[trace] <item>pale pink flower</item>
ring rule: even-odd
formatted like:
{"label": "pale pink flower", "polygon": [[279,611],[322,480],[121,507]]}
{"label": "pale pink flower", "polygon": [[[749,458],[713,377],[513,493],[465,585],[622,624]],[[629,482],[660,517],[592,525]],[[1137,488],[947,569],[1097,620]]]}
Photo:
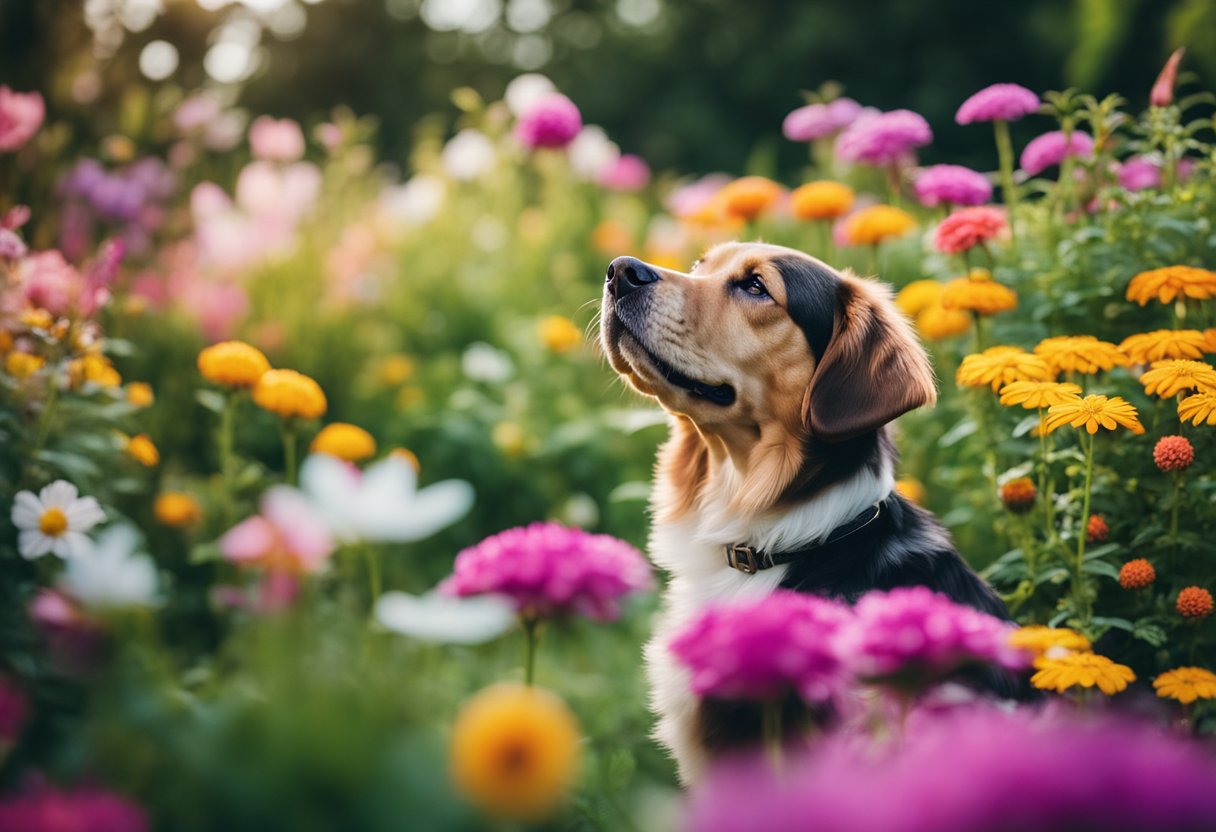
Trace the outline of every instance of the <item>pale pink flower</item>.
{"label": "pale pink flower", "polygon": [[7,86],[0,86],[0,151],[15,151],[27,143],[37,132],[45,119],[45,105],[42,95],[36,92],[24,93],[15,93]]}
{"label": "pale pink flower", "polygon": [[644,160],[634,154],[624,154],[601,170],[598,176],[599,184],[610,190],[625,192],[635,192],[644,189],[650,181],[651,172],[649,167]]}
{"label": "pale pink flower", "polygon": [[1021,168],[1029,175],[1033,176],[1052,166],[1060,164],[1067,156],[1085,158],[1092,155],[1094,146],[1092,136],[1082,131],[1073,131],[1067,143],[1063,131],[1052,131],[1034,138],[1023,150],[1020,160]]}
{"label": "pale pink flower", "polygon": [[809,104],[791,111],[784,119],[782,129],[784,136],[791,141],[809,142],[835,134],[852,124],[862,114],[863,108],[852,98],[842,97],[826,103]]}
{"label": "pale pink flower", "polygon": [[1038,110],[1040,103],[1039,96],[1031,90],[1013,83],[998,83],[989,86],[973,94],[959,108],[955,116],[957,124],[964,125],[975,122],[1016,121]]}
{"label": "pale pink flower", "polygon": [[185,99],[176,110],[173,117],[174,124],[181,133],[194,133],[203,129],[220,117],[221,111],[221,105],[214,97],[204,94],[198,94]]}
{"label": "pale pink flower", "polygon": [[283,570],[296,574],[310,574],[322,571],[335,545],[331,534],[308,500],[296,490],[282,486],[276,486],[265,492],[261,504],[262,513],[246,519],[228,531],[219,541],[219,548],[224,557],[235,564],[273,570]]}
{"label": "pale pink flower", "polygon": [[25,296],[32,306],[43,308],[55,315],[64,315],[70,312],[82,282],[78,271],[66,261],[58,250],[31,253],[19,263],[17,271]]}
{"label": "pale pink flower", "polygon": [[301,158],[305,150],[304,136],[298,123],[290,119],[277,120],[268,116],[262,116],[254,120],[249,130],[249,139],[252,152],[255,158],[266,161],[285,162],[292,162]]}

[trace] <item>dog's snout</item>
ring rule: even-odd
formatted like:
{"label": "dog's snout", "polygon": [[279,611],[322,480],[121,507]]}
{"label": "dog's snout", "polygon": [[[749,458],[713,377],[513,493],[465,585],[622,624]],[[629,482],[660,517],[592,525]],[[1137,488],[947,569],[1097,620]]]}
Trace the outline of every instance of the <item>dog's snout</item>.
{"label": "dog's snout", "polygon": [[618,299],[644,286],[661,280],[659,274],[649,265],[634,257],[622,256],[614,259],[607,268],[606,280],[610,293]]}

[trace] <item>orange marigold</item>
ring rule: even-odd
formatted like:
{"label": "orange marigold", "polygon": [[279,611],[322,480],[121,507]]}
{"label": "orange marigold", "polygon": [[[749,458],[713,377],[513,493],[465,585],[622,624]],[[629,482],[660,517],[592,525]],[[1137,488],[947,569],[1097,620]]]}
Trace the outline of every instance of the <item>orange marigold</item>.
{"label": "orange marigold", "polygon": [[1006,509],[1015,514],[1023,514],[1029,512],[1035,502],[1037,495],[1037,489],[1033,481],[1028,477],[1024,476],[1009,480],[1000,487],[1000,498]]}
{"label": "orange marigold", "polygon": [[203,349],[198,355],[197,364],[201,374],[207,380],[220,385],[237,388],[252,388],[270,367],[269,361],[263,353],[252,345],[237,340],[214,344]]}
{"label": "orange marigold", "polygon": [[1121,397],[1109,397],[1102,395],[1088,395],[1083,398],[1075,397],[1050,407],[1041,429],[1049,433],[1065,425],[1077,428],[1083,428],[1090,434],[1096,434],[1099,429],[1115,430],[1122,425],[1136,434],[1144,434],[1144,428],[1138,418],[1138,411]]}
{"label": "orange marigold", "polygon": [[956,381],[961,386],[971,387],[990,386],[993,392],[1010,383],[1017,381],[1050,381],[1053,375],[1047,363],[1040,357],[1013,346],[995,346],[987,349],[980,353],[965,356],[956,373]]}
{"label": "orange marigold", "polygon": [[1068,372],[1093,373],[1110,370],[1115,366],[1123,366],[1129,363],[1127,357],[1112,343],[1101,341],[1093,336],[1063,336],[1044,339],[1034,349],[1035,354],[1042,356],[1057,372]]}
{"label": "orange marigold", "polygon": [[923,311],[938,302],[944,288],[944,284],[928,278],[911,282],[898,291],[895,299],[896,303],[903,312],[910,317],[915,317]]}
{"label": "orange marigold", "polygon": [[782,196],[784,192],[781,186],[772,180],[759,176],[745,176],[730,182],[721,189],[715,199],[720,200],[723,209],[728,216],[749,221],[770,209]]}
{"label": "orange marigold", "polygon": [[1166,360],[1152,363],[1150,370],[1141,375],[1139,380],[1144,385],[1147,394],[1168,398],[1186,390],[1197,390],[1201,392],[1216,392],[1216,369],[1204,362],[1191,360]]}
{"label": "orange marigold", "polygon": [[1178,298],[1207,299],[1216,295],[1216,272],[1205,269],[1186,266],[1171,266],[1142,272],[1133,277],[1127,289],[1126,298],[1143,306],[1154,299],[1162,303],[1170,303]]}
{"label": "orange marigold", "polygon": [[1197,330],[1157,330],[1152,332],[1130,335],[1119,344],[1119,349],[1125,353],[1133,363],[1143,364],[1170,359],[1199,359],[1206,353],[1214,351],[1206,334]]}
{"label": "orange marigold", "polygon": [[790,198],[790,209],[794,216],[801,219],[816,220],[836,219],[847,213],[853,204],[855,196],[854,191],[846,185],[832,181],[815,181],[804,184],[792,192]]}
{"label": "orange marigold", "polygon": [[1026,409],[1040,409],[1067,401],[1081,393],[1083,389],[1077,384],[1033,381],[1016,381],[1001,387],[1000,392],[1000,404],[1008,406],[1020,405]]}
{"label": "orange marigold", "polygon": [[1118,579],[1121,586],[1128,590],[1140,589],[1151,585],[1156,579],[1155,569],[1147,559],[1139,558],[1124,563],[1120,569]]}
{"label": "orange marigold", "polygon": [[1091,543],[1096,543],[1104,542],[1109,537],[1109,526],[1103,515],[1094,513],[1096,514],[1091,514],[1087,522],[1086,533],[1087,541]]}
{"label": "orange marigold", "polygon": [[1198,699],[1216,699],[1216,674],[1204,668],[1192,667],[1179,667],[1160,674],[1154,681],[1153,685],[1159,697],[1174,699],[1185,705],[1192,703]]}
{"label": "orange marigold", "polygon": [[1178,407],[1179,418],[1183,422],[1190,420],[1197,426],[1205,422],[1210,425],[1216,425],[1216,392],[1205,392],[1188,396],[1179,402]]}
{"label": "orange marigold", "polygon": [[844,236],[851,245],[877,245],[888,239],[902,236],[916,227],[916,221],[910,214],[896,207],[887,205],[874,205],[858,211],[845,220]]}
{"label": "orange marigold", "polygon": [[1174,472],[1184,470],[1192,464],[1194,457],[1194,449],[1189,440],[1182,436],[1163,436],[1154,447],[1153,456],[1155,464],[1162,472]]}
{"label": "orange marigold", "polygon": [[1214,602],[1212,594],[1206,589],[1196,586],[1189,586],[1180,591],[1176,601],[1176,609],[1183,618],[1197,619],[1206,617],[1213,612]]}
{"label": "orange marigold", "polygon": [[994,280],[989,270],[976,268],[971,270],[969,274],[955,279],[946,284],[941,301],[944,308],[969,311],[984,315],[990,315],[1014,309],[1017,305],[1017,295],[1013,290]]}
{"label": "orange marigold", "polygon": [[939,303],[935,303],[922,311],[916,318],[916,325],[921,334],[926,338],[934,341],[952,337],[966,333],[971,328],[972,318],[968,313],[957,309],[946,309]]}

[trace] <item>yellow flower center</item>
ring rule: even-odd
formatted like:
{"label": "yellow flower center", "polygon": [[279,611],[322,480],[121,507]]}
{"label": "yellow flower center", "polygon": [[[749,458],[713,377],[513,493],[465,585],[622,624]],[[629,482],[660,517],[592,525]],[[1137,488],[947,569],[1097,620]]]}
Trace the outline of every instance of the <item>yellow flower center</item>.
{"label": "yellow flower center", "polygon": [[68,521],[64,512],[58,508],[53,507],[45,510],[40,519],[39,524],[39,529],[41,533],[49,537],[59,537],[68,530]]}

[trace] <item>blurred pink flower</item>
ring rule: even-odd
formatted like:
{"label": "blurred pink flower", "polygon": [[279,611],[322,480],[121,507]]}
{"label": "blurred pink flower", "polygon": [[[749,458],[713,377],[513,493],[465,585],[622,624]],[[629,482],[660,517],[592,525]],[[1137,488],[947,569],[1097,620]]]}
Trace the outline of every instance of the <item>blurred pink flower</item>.
{"label": "blurred pink flower", "polygon": [[578,107],[567,97],[559,93],[550,93],[533,102],[520,116],[515,128],[515,136],[528,148],[564,148],[577,136],[582,127],[582,119]]}
{"label": "blurred pink flower", "polygon": [[45,105],[42,95],[36,92],[24,93],[15,93],[7,86],[0,86],[0,151],[15,151],[27,143],[37,132],[45,119]]}
{"label": "blurred pink flower", "polygon": [[261,116],[254,120],[249,129],[249,140],[253,156],[260,160],[278,162],[293,162],[304,156],[305,144],[303,133],[298,123],[290,119],[277,120],[268,116]]}
{"label": "blurred pink flower", "polygon": [[1008,226],[1003,209],[987,206],[965,208],[955,211],[943,220],[934,232],[934,244],[938,251],[948,254],[957,254],[1001,235]]}
{"label": "blurred pink flower", "polygon": [[58,788],[39,778],[28,778],[24,789],[0,799],[0,829],[27,832],[147,832],[149,826],[145,812],[137,805],[115,794],[93,786],[81,786],[71,790]]}
{"label": "blurred pink flower", "polygon": [[13,231],[6,228],[0,227],[0,259],[16,260],[20,259],[26,255],[29,250],[23,240]]}
{"label": "blurred pink flower", "polygon": [[29,220],[31,216],[31,209],[26,205],[15,205],[6,212],[0,220],[0,227],[11,230],[15,230],[24,226]]}
{"label": "blurred pink flower", "polygon": [[332,536],[307,499],[294,489],[278,486],[270,489],[263,495],[261,506],[262,513],[246,519],[228,531],[219,541],[219,548],[224,557],[235,564],[273,570],[282,570],[295,574],[312,574],[323,570],[335,546]]}
{"label": "blurred pink flower", "polygon": [[76,306],[79,314],[88,317],[94,315],[111,297],[110,288],[115,280],[125,252],[125,245],[122,240],[111,239],[103,242],[97,253],[83,273],[83,280]]}
{"label": "blurred pink flower", "polygon": [[341,146],[343,139],[343,130],[336,124],[327,122],[317,125],[314,129],[313,133],[315,140],[331,153]]}
{"label": "blurred pink flower", "polygon": [[0,763],[2,763],[7,749],[16,743],[20,736],[29,712],[29,700],[22,688],[12,679],[4,675],[0,675]]}
{"label": "blurred pink flower", "polygon": [[1155,82],[1150,92],[1150,106],[1155,107],[1166,107],[1173,103],[1173,94],[1180,62],[1185,52],[1185,47],[1180,47],[1171,54]]}
{"label": "blurred pink flower", "polygon": [[980,90],[968,98],[958,109],[955,119],[958,124],[963,125],[979,122],[1004,121],[1008,122],[1017,121],[1029,114],[1036,112],[1041,104],[1038,95],[1025,87],[1011,83],[997,83]]}
{"label": "blurred pink flower", "polygon": [[888,112],[859,117],[837,138],[836,154],[841,160],[879,166],[901,162],[909,156],[914,149],[929,144],[933,137],[929,123],[920,115],[905,108]]}
{"label": "blurred pink flower", "polygon": [[598,176],[598,183],[609,190],[628,192],[635,192],[644,189],[650,181],[651,174],[650,169],[646,162],[638,156],[631,154],[624,154],[601,170]]}
{"label": "blurred pink flower", "polygon": [[43,308],[55,315],[64,315],[70,312],[82,282],[79,272],[67,262],[58,250],[31,253],[18,264],[17,272],[25,297],[32,306]]}
{"label": "blurred pink flower", "polygon": [[289,608],[299,595],[300,585],[299,578],[291,572],[280,569],[269,569],[250,587],[227,585],[215,586],[211,594],[212,600],[217,606],[251,612],[264,615],[276,613]]}
{"label": "blurred pink flower", "polygon": [[35,596],[26,609],[30,619],[45,640],[50,654],[68,671],[87,673],[96,668],[101,660],[105,643],[105,634],[99,622],[88,616],[67,596],[56,590],[43,588]]}
{"label": "blurred pink flower", "polygon": [[212,96],[205,94],[196,94],[182,101],[174,113],[173,118],[174,124],[181,133],[194,133],[200,131],[220,116],[222,109],[220,103]]}
{"label": "blurred pink flower", "polygon": [[1029,175],[1036,175],[1049,167],[1060,164],[1067,156],[1086,158],[1093,153],[1093,139],[1086,132],[1074,130],[1066,145],[1063,131],[1052,131],[1041,135],[1029,142],[1021,154],[1020,163],[1022,169]]}
{"label": "blurred pink flower", "polygon": [[669,645],[670,652],[691,671],[691,690],[698,695],[727,699],[768,700],[793,690],[809,701],[823,702],[841,692],[850,681],[844,662],[836,647],[837,638],[853,616],[848,607],[838,602],[807,594],[779,590],[771,595],[710,608],[684,628]]}
{"label": "blurred pink flower", "polygon": [[943,203],[948,205],[971,206],[983,204],[992,197],[993,186],[983,174],[962,166],[946,164],[940,164],[923,169],[917,176],[914,187],[917,197],[921,204],[927,207],[934,207]]}
{"label": "blurred pink flower", "polygon": [[624,596],[652,588],[652,576],[648,563],[634,547],[614,537],[594,534],[553,523],[537,523],[496,534],[457,554],[453,574],[440,585],[439,592],[460,597],[487,594],[498,594],[510,598],[523,615],[539,617],[575,613],[599,620],[615,620],[619,615],[619,602]]}
{"label": "blurred pink flower", "polygon": [[685,218],[694,215],[707,205],[722,188],[732,180],[727,174],[714,173],[702,177],[690,183],[680,186],[670,193],[664,202],[667,208],[676,218]]}
{"label": "blurred pink flower", "polygon": [[791,111],[784,119],[782,129],[784,136],[791,141],[802,142],[813,141],[836,133],[846,128],[856,120],[863,110],[859,103],[850,98],[842,97],[827,103],[809,104]]}
{"label": "blurred pink flower", "polygon": [[1128,159],[1119,166],[1118,175],[1121,186],[1127,190],[1134,191],[1153,189],[1160,187],[1161,179],[1161,170],[1160,165],[1148,158],[1140,156]]}

